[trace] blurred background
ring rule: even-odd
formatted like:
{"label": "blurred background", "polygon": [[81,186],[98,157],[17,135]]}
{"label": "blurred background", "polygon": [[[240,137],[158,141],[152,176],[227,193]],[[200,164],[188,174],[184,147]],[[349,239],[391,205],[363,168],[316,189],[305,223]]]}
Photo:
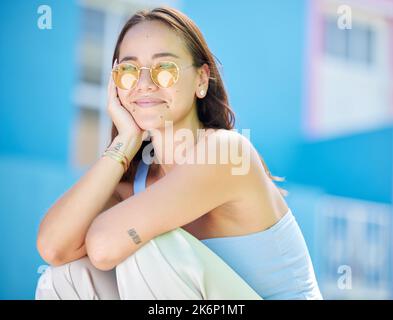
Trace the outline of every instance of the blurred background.
{"label": "blurred background", "polygon": [[314,265],[320,288],[325,299],[393,299],[392,264],[393,98],[393,0],[358,0],[354,1],[312,0],[177,1],[95,0],[47,0],[43,3],[35,0],[2,1],[0,25],[0,235],[0,299],[33,299],[37,280],[46,265],[37,252],[35,244],[39,223],[50,206],[88,170],[109,143],[111,122],[106,112],[106,83],[109,75],[114,44],[123,23],[138,9],[155,7],[164,4],[178,8],[191,17],[201,29],[212,51],[222,64],[222,74],[236,118],[236,129],[251,129],[250,139],[265,160],[272,174],[287,178],[279,186],[289,190],[287,201],[302,228]]}

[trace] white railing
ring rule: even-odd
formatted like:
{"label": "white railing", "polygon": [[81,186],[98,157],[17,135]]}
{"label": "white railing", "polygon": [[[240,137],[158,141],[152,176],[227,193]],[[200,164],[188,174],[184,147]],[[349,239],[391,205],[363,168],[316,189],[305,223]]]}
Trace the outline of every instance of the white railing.
{"label": "white railing", "polygon": [[392,273],[392,219],[393,209],[390,205],[332,196],[323,196],[318,203],[316,211],[317,216],[315,229],[316,233],[318,262],[320,286],[326,298],[339,299],[388,299],[393,296]]}

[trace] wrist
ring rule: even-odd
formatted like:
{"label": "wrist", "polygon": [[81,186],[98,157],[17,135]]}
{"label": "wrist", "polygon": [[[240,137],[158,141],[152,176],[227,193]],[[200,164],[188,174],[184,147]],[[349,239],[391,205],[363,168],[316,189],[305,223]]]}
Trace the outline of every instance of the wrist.
{"label": "wrist", "polygon": [[133,136],[126,134],[120,134],[115,137],[113,141],[109,147],[109,149],[114,149],[119,151],[124,154],[129,161],[131,161],[139,149],[142,144],[143,140],[142,139],[142,135],[133,135]]}

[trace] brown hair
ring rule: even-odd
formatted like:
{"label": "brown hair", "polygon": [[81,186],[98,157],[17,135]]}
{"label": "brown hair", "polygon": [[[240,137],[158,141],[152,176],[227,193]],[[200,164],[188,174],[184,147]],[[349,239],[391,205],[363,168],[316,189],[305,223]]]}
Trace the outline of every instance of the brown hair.
{"label": "brown hair", "polygon": [[[193,57],[194,67],[201,67],[204,63],[208,65],[210,69],[209,86],[207,93],[203,99],[196,98],[197,114],[199,119],[205,128],[227,129],[229,130],[234,128],[235,116],[229,105],[227,94],[213,55],[209,49],[205,40],[199,29],[191,19],[181,12],[176,9],[168,7],[159,7],[152,10],[141,10],[134,14],[124,25],[118,37],[115,48],[112,60],[112,66],[116,59],[119,60],[119,54],[120,46],[128,30],[139,23],[145,21],[161,21],[167,25],[184,39],[186,46]],[[152,142],[148,141],[143,141],[141,146],[131,162],[129,167],[122,177],[120,181],[132,181],[135,176],[137,166],[142,157],[142,152],[145,146]],[[285,180],[280,177],[272,176],[262,157],[259,155],[262,163],[267,174],[272,180],[279,181]],[[112,121],[111,140],[109,146],[118,134],[117,128]],[[279,188],[280,192],[285,196],[287,194],[286,190]]]}

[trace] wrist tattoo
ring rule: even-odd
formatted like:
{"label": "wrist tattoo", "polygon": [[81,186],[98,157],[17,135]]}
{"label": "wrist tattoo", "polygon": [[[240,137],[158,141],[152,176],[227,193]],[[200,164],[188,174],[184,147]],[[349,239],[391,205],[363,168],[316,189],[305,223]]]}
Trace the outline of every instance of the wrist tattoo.
{"label": "wrist tattoo", "polygon": [[122,142],[118,142],[120,143],[117,143],[115,147],[114,148],[114,149],[119,151],[121,146],[124,144]]}
{"label": "wrist tattoo", "polygon": [[136,229],[132,228],[127,231],[130,236],[136,244],[138,244],[142,241],[141,240],[139,236],[135,230]]}

